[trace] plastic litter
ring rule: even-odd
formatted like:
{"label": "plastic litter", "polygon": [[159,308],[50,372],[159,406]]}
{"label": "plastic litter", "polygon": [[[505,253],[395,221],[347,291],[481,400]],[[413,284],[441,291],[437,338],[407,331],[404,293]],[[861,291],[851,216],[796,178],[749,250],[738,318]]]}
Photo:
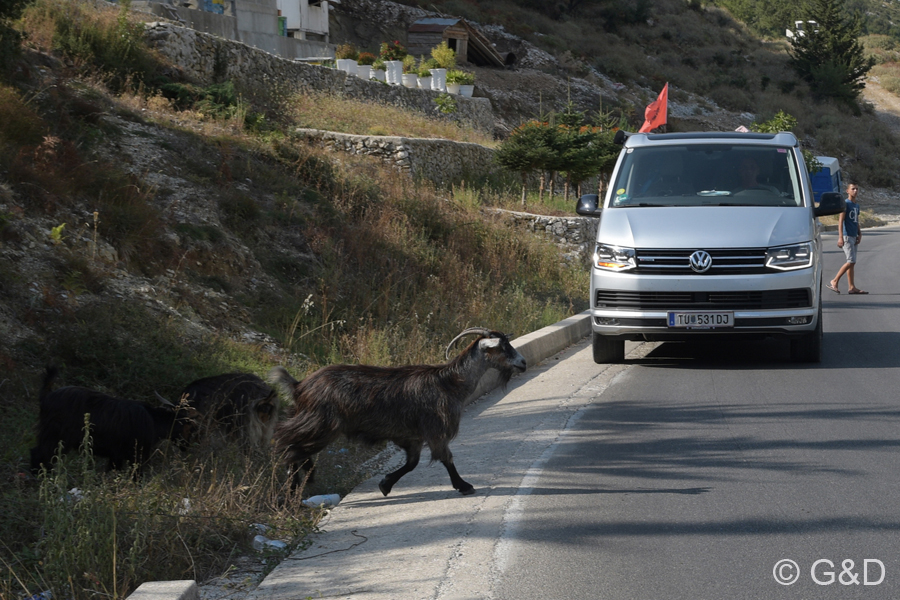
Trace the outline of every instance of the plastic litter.
{"label": "plastic litter", "polygon": [[51,600],[52,596],[52,592],[48,590],[31,596],[25,600]]}
{"label": "plastic litter", "polygon": [[181,515],[185,515],[191,512],[192,506],[189,498],[183,498],[177,511]]}
{"label": "plastic litter", "polygon": [[341,498],[338,494],[328,494],[324,495],[316,495],[302,501],[302,504],[308,507],[328,507],[335,506],[340,502]]}
{"label": "plastic litter", "polygon": [[280,540],[272,540],[261,535],[258,535],[254,537],[252,544],[253,548],[258,551],[269,550],[282,550],[287,548],[287,543]]}

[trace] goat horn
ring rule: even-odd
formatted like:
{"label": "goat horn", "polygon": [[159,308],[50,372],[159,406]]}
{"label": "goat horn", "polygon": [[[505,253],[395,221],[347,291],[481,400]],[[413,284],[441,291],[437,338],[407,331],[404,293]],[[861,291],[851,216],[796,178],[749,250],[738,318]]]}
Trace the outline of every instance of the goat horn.
{"label": "goat horn", "polygon": [[472,327],[468,328],[456,336],[449,344],[446,350],[445,355],[448,360],[450,356],[450,351],[457,341],[466,335],[470,335],[474,334],[486,336],[490,334],[490,330],[486,328],[482,327]]}
{"label": "goat horn", "polygon": [[163,406],[167,406],[175,408],[174,407],[174,405],[168,400],[160,395],[158,392],[154,391],[155,396],[159,399]]}

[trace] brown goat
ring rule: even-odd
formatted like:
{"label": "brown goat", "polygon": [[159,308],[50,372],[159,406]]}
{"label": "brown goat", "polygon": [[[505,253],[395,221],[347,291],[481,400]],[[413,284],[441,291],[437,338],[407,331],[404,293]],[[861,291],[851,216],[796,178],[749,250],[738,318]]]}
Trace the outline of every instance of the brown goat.
{"label": "brown goat", "polygon": [[385,497],[401,477],[417,466],[423,446],[429,445],[432,461],[439,460],[447,469],[453,487],[466,496],[475,492],[474,487],[462,479],[455,467],[448,443],[457,435],[464,401],[471,394],[486,371],[493,368],[499,371],[504,385],[515,371],[525,371],[526,361],[502,333],[482,328],[470,328],[458,335],[447,348],[447,353],[460,338],[467,335],[479,336],[463,352],[446,364],[391,367],[380,367],[361,365],[335,365],[321,368],[299,383],[280,366],[269,373],[269,382],[294,401],[296,414],[276,428],[275,442],[296,475],[301,468],[308,468],[312,457],[341,435],[370,444],[391,441],[406,452],[406,463],[399,469],[386,475],[378,485]]}

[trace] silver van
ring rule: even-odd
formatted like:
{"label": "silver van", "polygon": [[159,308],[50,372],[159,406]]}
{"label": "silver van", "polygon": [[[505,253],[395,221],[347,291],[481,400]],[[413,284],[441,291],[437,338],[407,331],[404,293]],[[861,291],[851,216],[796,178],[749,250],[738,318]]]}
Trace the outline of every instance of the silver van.
{"label": "silver van", "polygon": [[582,195],[575,210],[579,215],[600,217],[590,276],[593,356],[596,363],[623,362],[625,340],[693,340],[708,336],[754,338],[775,336],[789,339],[793,361],[820,362],[822,343],[822,269],[819,216],[841,213],[846,206],[840,193],[824,193],[817,206],[798,141],[793,134],[721,133],[628,134],[619,131],[616,141],[623,144],[602,208],[598,195]]}

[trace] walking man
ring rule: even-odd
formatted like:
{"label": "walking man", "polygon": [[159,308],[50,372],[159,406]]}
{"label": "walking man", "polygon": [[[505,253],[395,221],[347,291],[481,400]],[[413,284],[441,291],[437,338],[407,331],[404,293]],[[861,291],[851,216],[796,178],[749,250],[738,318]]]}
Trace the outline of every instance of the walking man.
{"label": "walking man", "polygon": [[848,284],[848,294],[869,294],[855,286],[854,275],[854,269],[857,258],[857,247],[861,240],[861,230],[858,223],[859,211],[859,206],[857,202],[858,185],[850,183],[847,188],[846,210],[839,215],[838,230],[838,247],[843,249],[846,259],[845,264],[841,266],[833,280],[826,284],[827,288],[839,294],[839,281],[846,272]]}

